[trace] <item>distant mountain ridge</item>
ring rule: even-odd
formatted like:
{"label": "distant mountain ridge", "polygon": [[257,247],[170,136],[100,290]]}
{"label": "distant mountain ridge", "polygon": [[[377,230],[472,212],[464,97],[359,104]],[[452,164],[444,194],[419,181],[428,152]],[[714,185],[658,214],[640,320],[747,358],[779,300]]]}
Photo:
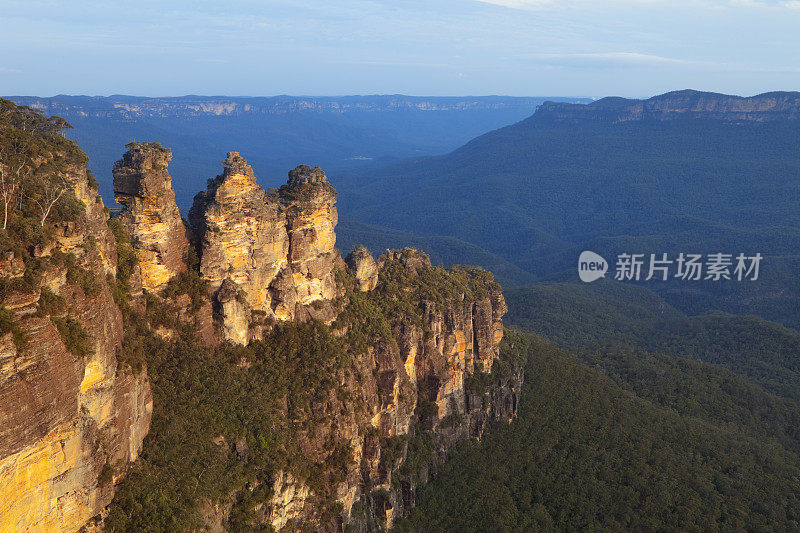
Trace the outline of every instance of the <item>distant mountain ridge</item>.
{"label": "distant mountain ridge", "polygon": [[[20,105],[25,105],[41,110],[46,114],[57,114],[114,118],[224,116],[239,116],[247,114],[270,115],[300,112],[318,112],[344,113],[362,111],[398,111],[403,110],[436,111],[488,110],[507,109],[532,109],[544,100],[540,97],[515,97],[493,96],[469,97],[434,97],[395,95],[375,95],[331,97],[300,96],[244,97],[213,96],[147,97],[116,95],[106,97],[60,95],[52,97],[13,96],[8,98]],[[588,101],[588,99],[572,99],[576,101]]]}
{"label": "distant mountain ridge", "polygon": [[381,166],[332,175],[344,198],[340,211],[351,220],[422,236],[448,236],[465,241],[507,261],[539,279],[575,280],[575,262],[581,250],[592,250],[607,258],[620,253],[677,253],[698,250],[702,253],[756,251],[768,256],[762,276],[756,284],[649,284],[668,302],[691,314],[714,309],[755,314],[786,325],[800,325],[800,309],[797,304],[800,239],[798,211],[800,163],[800,93],[770,93],[749,98],[682,90],[643,100],[608,98],[586,105],[544,103],[533,115],[517,123],[482,135],[447,155],[409,159]]}
{"label": "distant mountain ridge", "polygon": [[[480,135],[531,116],[537,105],[554,98],[489,96],[433,97],[394,95],[351,96],[292,96],[252,97],[211,96],[149,97],[117,95],[111,96],[80,96],[60,95],[55,97],[13,96],[9,100],[67,119],[74,128],[66,134],[81,145],[90,159],[89,166],[99,182],[101,193],[108,203],[113,203],[111,169],[122,147],[130,141],[157,141],[172,148],[176,160],[171,169],[178,206],[188,211],[194,196],[217,171],[219,155],[235,149],[245,155],[267,186],[278,186],[284,181],[287,171],[301,161],[332,170],[364,165],[377,161],[446,153]],[[570,102],[591,101],[587,99],[568,98]]]}
{"label": "distant mountain ridge", "polygon": [[537,109],[535,116],[537,120],[569,121],[592,120],[615,122],[644,121],[666,121],[684,118],[701,119],[713,119],[734,122],[760,122],[782,120],[800,120],[800,92],[770,92],[748,97],[729,95],[691,90],[668,92],[645,100],[628,99],[617,97],[607,97],[586,105],[561,102],[545,102]]}

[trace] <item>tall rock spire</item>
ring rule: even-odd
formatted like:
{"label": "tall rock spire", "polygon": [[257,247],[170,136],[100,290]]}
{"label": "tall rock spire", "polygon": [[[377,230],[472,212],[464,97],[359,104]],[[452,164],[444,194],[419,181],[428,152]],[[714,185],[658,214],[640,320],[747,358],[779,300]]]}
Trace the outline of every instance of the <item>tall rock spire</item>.
{"label": "tall rock spire", "polygon": [[305,307],[316,301],[329,301],[336,295],[333,268],[337,258],[334,229],[337,219],[335,205],[336,193],[319,167],[300,166],[289,173],[289,182],[276,192],[267,193],[257,183],[252,169],[238,152],[229,152],[223,163],[223,173],[209,182],[207,190],[196,195],[190,215],[190,221],[200,241],[200,272],[215,292],[226,338],[234,342],[245,343],[257,336],[273,320],[293,320],[315,316],[326,320],[325,306]]}
{"label": "tall rock spire", "polygon": [[188,243],[185,228],[175,201],[175,197],[167,167],[172,158],[171,151],[157,143],[129,143],[123,158],[115,163],[113,171],[114,179],[113,184],[116,201],[124,206],[120,218],[132,237],[132,246],[135,252],[141,269],[142,287],[150,291],[159,291],[176,275],[187,269]]}

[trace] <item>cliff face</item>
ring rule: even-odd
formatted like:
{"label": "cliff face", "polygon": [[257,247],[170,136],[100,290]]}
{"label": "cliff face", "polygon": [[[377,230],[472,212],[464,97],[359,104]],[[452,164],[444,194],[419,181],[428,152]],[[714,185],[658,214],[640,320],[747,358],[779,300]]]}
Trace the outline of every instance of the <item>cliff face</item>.
{"label": "cliff face", "polygon": [[605,98],[587,105],[546,102],[538,108],[534,116],[540,120],[563,122],[571,122],[583,120],[594,120],[604,122],[654,121],[659,122],[689,118],[696,119],[701,118],[733,122],[767,122],[777,120],[800,120],[800,92],[772,92],[750,97],[743,97],[687,90],[667,93],[644,100],[635,100],[620,98]]}
{"label": "cliff face", "polygon": [[[253,512],[250,524],[268,524],[276,529],[337,531],[349,524],[362,531],[389,526],[414,503],[414,492],[445,456],[447,449],[460,439],[481,436],[486,422],[493,418],[511,418],[515,415],[522,376],[517,366],[499,362],[505,304],[500,288],[486,271],[470,268],[447,270],[432,266],[426,254],[413,249],[388,251],[377,260],[362,245],[342,261],[335,247],[336,193],[321,169],[302,165],[291,171],[287,184],[267,192],[258,185],[252,169],[238,153],[230,152],[223,163],[224,171],[196,196],[189,218],[200,257],[198,270],[215,305],[223,339],[244,345],[260,338],[282,343],[277,323],[314,320],[346,347],[342,363],[311,370],[326,375],[298,397],[277,397],[277,410],[282,413],[279,432],[300,456],[252,479],[243,490],[267,496],[239,514]],[[227,500],[203,503],[205,521],[211,529],[227,528],[235,502],[250,501],[237,491]],[[215,439],[237,461],[247,461],[248,451],[263,441]],[[244,358],[240,363],[244,369],[255,363]],[[276,371],[291,372],[287,366]]]}
{"label": "cliff face", "polygon": [[[135,373],[118,368],[116,356],[123,339],[122,317],[110,293],[106,279],[117,274],[117,253],[115,241],[106,224],[108,216],[96,189],[89,187],[85,163],[73,161],[55,171],[69,183],[69,202],[77,202],[70,216],[54,215],[38,243],[4,252],[0,267],[0,304],[15,333],[0,334],[0,531],[76,531],[108,504],[113,496],[113,480],[122,476],[128,464],[136,459],[149,426],[153,402],[146,373]],[[66,156],[58,151],[39,156],[36,165],[42,171]],[[10,224],[24,224],[24,218],[16,218]],[[52,172],[41,179],[53,179]]]}
{"label": "cliff face", "polygon": [[[331,396],[311,410],[325,413],[335,421],[334,428],[299,433],[300,445],[311,457],[327,458],[322,444],[331,439],[350,449],[354,458],[343,480],[321,492],[309,488],[308,482],[284,471],[275,474],[272,498],[264,508],[264,517],[273,527],[291,530],[304,525],[331,531],[348,524],[362,531],[387,528],[413,504],[416,487],[424,482],[452,445],[460,439],[481,436],[487,421],[493,418],[512,418],[516,413],[522,376],[518,367],[512,366],[504,373],[491,373],[500,355],[503,313],[507,312],[501,289],[481,270],[446,271],[432,267],[426,255],[414,249],[389,251],[376,262],[363,246],[348,258],[349,265],[375,265],[378,278],[370,289],[356,266],[349,269],[350,288],[334,326],[347,340],[365,317],[351,314],[350,305],[387,306],[400,294],[404,305],[385,312],[388,329],[385,335],[369,338],[367,351],[353,353],[353,369],[337,378],[352,399],[348,403]],[[344,510],[336,522],[325,522],[320,501],[336,500]],[[431,294],[419,288],[428,284],[448,292]],[[428,447],[428,455],[418,452],[422,442]],[[396,311],[408,303],[407,312]]]}
{"label": "cliff face", "polygon": [[141,286],[148,291],[162,290],[174,276],[186,270],[188,247],[188,242],[179,211],[175,202],[175,197],[167,167],[172,158],[171,152],[157,143],[131,143],[127,145],[128,150],[113,167],[115,200],[125,207],[119,217],[130,234],[133,248],[141,268]]}
{"label": "cliff face", "polygon": [[329,305],[309,307],[314,302],[331,300],[334,295],[333,267],[336,261],[334,226],[337,221],[335,193],[320,169],[301,166],[291,172],[289,183],[279,190],[268,193],[258,186],[252,169],[237,152],[230,152],[223,163],[224,173],[209,182],[209,188],[196,196],[190,215],[190,219],[199,239],[200,273],[209,283],[219,307],[226,339],[243,344],[254,338],[259,338],[272,321],[303,319],[313,316],[330,320]]}
{"label": "cliff face", "polygon": [[[360,531],[388,528],[414,503],[414,493],[459,439],[480,436],[488,419],[514,417],[522,378],[519,368],[501,357],[502,317],[506,310],[500,286],[482,269],[432,267],[426,254],[413,249],[388,251],[376,260],[361,246],[343,261],[335,247],[336,193],[319,167],[298,166],[279,190],[263,191],[243,157],[229,152],[222,172],[196,198],[190,216],[200,262],[189,265],[189,248],[166,168],[172,154],[158,144],[132,144],[114,168],[116,196],[126,209],[111,222],[80,158],[65,164],[51,164],[40,154],[34,187],[47,187],[54,171],[70,185],[67,196],[41,231],[31,229],[33,211],[13,215],[11,224],[34,236],[22,248],[0,233],[0,463],[0,530],[75,530],[107,524],[131,531],[153,523],[197,525],[197,518],[212,530],[269,525],[276,529],[338,531],[349,525]],[[171,450],[180,450],[194,491],[200,486],[198,465],[212,466],[204,495],[185,494],[183,483],[169,488],[154,506],[130,510],[126,505],[147,500],[152,491],[136,499],[130,492],[157,479],[159,489],[181,475],[164,477],[165,468],[185,468],[173,458],[164,466],[162,436],[177,427]],[[209,400],[179,412],[166,400],[158,404],[151,447],[131,473],[127,467],[138,458],[155,406],[144,361],[149,362],[157,397],[196,404],[198,396]],[[116,483],[128,472],[130,481],[115,488],[127,492],[110,506]]]}
{"label": "cliff face", "polygon": [[361,291],[370,291],[376,287],[378,280],[378,265],[367,248],[360,244],[356,249],[351,252],[345,259],[345,262],[355,277],[357,289]]}

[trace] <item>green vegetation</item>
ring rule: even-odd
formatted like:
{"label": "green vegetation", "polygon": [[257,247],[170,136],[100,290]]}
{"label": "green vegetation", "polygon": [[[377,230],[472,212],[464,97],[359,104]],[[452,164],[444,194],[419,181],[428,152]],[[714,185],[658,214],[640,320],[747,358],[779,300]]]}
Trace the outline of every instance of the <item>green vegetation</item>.
{"label": "green vegetation", "polygon": [[10,333],[12,334],[12,341],[17,349],[19,350],[25,347],[27,340],[23,332],[15,323],[15,314],[0,305],[0,337]]}
{"label": "green vegetation", "polygon": [[67,310],[64,298],[56,294],[47,286],[43,286],[40,290],[40,296],[37,303],[38,309],[38,313],[42,315],[54,315],[59,316],[65,314]]}
{"label": "green vegetation", "polygon": [[[198,505],[202,499],[222,500],[251,481],[261,482],[257,492],[242,500],[237,516],[250,516],[245,507],[269,497],[269,475],[279,469],[289,469],[302,479],[321,470],[335,475],[348,460],[341,450],[335,453],[323,465],[311,464],[291,437],[306,424],[328,423],[324,416],[311,409],[335,383],[336,370],[347,364],[348,358],[343,342],[322,325],[315,324],[278,326],[266,340],[252,343],[247,347],[224,345],[215,351],[199,346],[189,330],[173,343],[144,333],[134,340],[146,357],[156,405],[151,431],[141,457],[119,488],[107,524],[110,531],[183,530],[198,526]],[[233,444],[242,442],[248,452],[243,456]],[[324,483],[330,477],[316,474],[313,478]]]}
{"label": "green vegetation", "polygon": [[91,336],[85,331],[79,321],[70,317],[50,317],[57,328],[62,341],[69,352],[80,358],[84,358],[90,356],[93,352]]}
{"label": "green vegetation", "polygon": [[131,246],[130,239],[120,220],[112,217],[107,220],[107,224],[115,239],[117,247],[118,264],[116,281],[122,291],[126,294],[130,289],[130,278],[137,262],[136,257]]}
{"label": "green vegetation", "polygon": [[174,298],[180,295],[188,295],[191,300],[191,307],[192,311],[196,311],[202,306],[204,302],[208,302],[208,292],[207,283],[199,276],[199,260],[198,255],[195,249],[191,246],[188,260],[189,268],[172,279],[164,290],[163,295],[168,298]]}
{"label": "green vegetation", "polygon": [[31,246],[43,245],[53,239],[53,223],[77,220],[84,211],[84,206],[74,195],[72,189],[74,176],[87,161],[86,156],[75,143],[65,138],[62,134],[70,125],[60,117],[46,117],[39,112],[24,106],[19,107],[7,100],[0,99],[0,251],[13,250],[23,257],[27,254],[20,244],[25,243]]}
{"label": "green vegetation", "polygon": [[[398,525],[397,530],[432,531],[505,531],[610,529],[679,530],[797,529],[800,524],[800,460],[796,452],[783,447],[775,435],[794,429],[790,420],[781,430],[762,430],[754,438],[746,421],[713,411],[725,405],[718,401],[691,414],[680,407],[666,407],[660,389],[650,390],[646,382],[638,391],[622,388],[611,376],[548,344],[544,339],[521,333],[508,332],[503,347],[527,355],[526,378],[518,420],[510,424],[496,424],[488,430],[480,443],[469,441],[458,446],[432,482],[418,491],[418,507]],[[688,391],[666,388],[667,396],[678,402],[692,401]],[[649,361],[637,368],[638,378],[660,369],[661,363]],[[699,368],[691,386],[702,388],[706,369]],[[673,378],[659,379],[663,389]],[[724,373],[717,382],[724,386]]]}
{"label": "green vegetation", "polygon": [[[76,221],[84,215],[85,207],[73,194],[74,180],[87,161],[86,156],[75,143],[65,138],[62,132],[71,126],[60,117],[47,117],[35,110],[0,99],[0,252],[24,261],[24,271],[21,277],[0,279],[0,299],[15,293],[31,293],[39,290],[42,273],[50,266],[67,267],[67,283],[78,286],[90,297],[98,295],[100,286],[92,273],[81,267],[73,254],[53,253],[51,257],[37,257],[37,251],[45,250],[54,239],[55,224]],[[60,316],[52,317],[67,348],[78,357],[84,357],[91,353],[90,338],[75,319]],[[38,309],[41,314],[62,315],[66,312],[64,300],[43,287]],[[14,328],[15,341],[19,347],[23,341],[21,333]]]}
{"label": "green vegetation", "polygon": [[599,529],[652,530],[792,530],[800,528],[800,382],[797,378],[800,333],[758,318],[716,312],[688,318],[650,291],[618,283],[602,282],[591,284],[543,283],[505,293],[511,310],[507,321],[549,336],[572,353],[561,351],[538,336],[513,330],[506,333],[502,349],[527,358],[524,388],[517,421],[492,426],[480,443],[463,443],[452,453],[431,484],[418,491],[418,506],[396,529],[403,531],[503,531]]}
{"label": "green vegetation", "polygon": [[753,316],[741,316],[715,312],[690,317],[680,313],[651,291],[617,282],[603,282],[594,284],[548,283],[507,291],[506,296],[510,311],[506,322],[544,336],[563,347],[578,349],[608,342],[623,343],[650,351],[675,356],[700,359],[705,362],[721,365],[752,380],[768,391],[800,402],[800,332]]}
{"label": "green vegetation", "polygon": [[[264,340],[251,342],[247,347],[223,344],[215,348],[202,346],[191,326],[181,324],[168,301],[151,294],[145,296],[146,312],[140,316],[124,305],[125,339],[118,361],[138,371],[146,365],[154,393],[154,411],[151,429],[139,460],[119,486],[106,525],[109,531],[172,531],[199,528],[199,505],[205,501],[222,502],[234,495],[231,529],[248,530],[255,516],[254,507],[270,497],[272,475],[282,469],[307,482],[316,495],[326,495],[342,480],[353,460],[349,446],[329,436],[323,443],[327,456],[321,463],[303,452],[302,441],[327,430],[333,421],[327,406],[332,394],[358,416],[365,416],[359,398],[339,388],[345,374],[361,371],[353,367],[353,357],[380,342],[395,342],[391,327],[403,316],[422,322],[423,299],[434,298],[442,304],[448,299],[485,296],[492,285],[490,275],[474,269],[421,268],[414,277],[395,260],[389,261],[377,289],[365,294],[354,289],[354,278],[346,270],[335,273],[344,295],[334,304],[342,310],[332,327],[319,323],[276,325]],[[420,430],[408,444],[409,461],[400,475],[416,477],[433,455],[434,446],[429,434]],[[175,279],[163,293],[170,298],[185,293],[202,302],[206,289],[192,268],[188,273]],[[406,449],[407,437],[383,439],[382,468],[392,470]],[[434,420],[435,404],[421,400],[417,413],[429,421]],[[152,334],[157,326],[164,326],[178,333],[170,341]],[[329,502],[322,512],[334,517],[341,509]],[[250,482],[251,491],[241,489]],[[432,406],[433,413],[422,412]]]}

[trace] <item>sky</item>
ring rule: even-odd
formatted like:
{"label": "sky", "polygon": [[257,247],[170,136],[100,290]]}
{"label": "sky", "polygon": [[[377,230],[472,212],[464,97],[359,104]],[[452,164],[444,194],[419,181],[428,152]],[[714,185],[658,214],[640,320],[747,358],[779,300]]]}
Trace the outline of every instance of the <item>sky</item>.
{"label": "sky", "polygon": [[189,94],[233,96],[383,94],[439,95],[608,96],[644,97],[685,88],[746,95],[775,90],[800,90],[800,0],[399,0],[149,1],[71,1],[0,0],[0,94],[49,96],[57,94],[172,96]]}

